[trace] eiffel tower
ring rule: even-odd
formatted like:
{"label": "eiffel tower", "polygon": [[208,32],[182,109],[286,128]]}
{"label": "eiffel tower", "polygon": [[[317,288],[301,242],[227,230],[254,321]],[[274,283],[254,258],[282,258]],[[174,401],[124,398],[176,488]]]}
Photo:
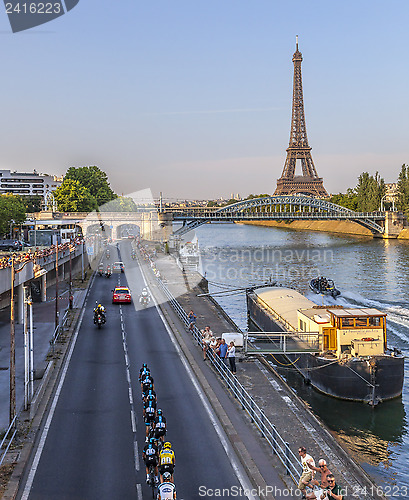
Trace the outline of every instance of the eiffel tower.
{"label": "eiffel tower", "polygon": [[[311,148],[308,143],[305,120],[303,97],[301,67],[302,55],[298,48],[298,35],[296,38],[296,50],[292,59],[294,66],[292,117],[289,146],[287,149],[287,155],[282,175],[277,181],[277,187],[273,195],[284,195],[296,193],[306,194],[318,197],[329,197],[323,185],[323,179],[318,177],[311,154]],[[301,161],[302,171],[302,175],[296,176],[295,173],[297,159]]]}

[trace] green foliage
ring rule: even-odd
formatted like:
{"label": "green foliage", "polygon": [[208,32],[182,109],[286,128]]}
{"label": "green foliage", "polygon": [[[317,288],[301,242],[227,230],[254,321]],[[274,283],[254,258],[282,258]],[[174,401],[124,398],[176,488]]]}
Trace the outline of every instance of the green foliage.
{"label": "green foliage", "polygon": [[404,211],[405,215],[409,217],[409,166],[403,164],[399,173],[397,189],[398,191],[398,209]]}
{"label": "green foliage", "polygon": [[207,207],[217,207],[218,205],[219,204],[215,201],[212,200],[207,203]]}
{"label": "green foliage", "polygon": [[359,176],[356,191],[358,206],[358,211],[366,212],[379,210],[381,205],[381,200],[386,191],[384,179],[380,177],[377,171],[373,177],[366,171]]}
{"label": "green foliage", "polygon": [[65,177],[63,183],[55,190],[54,194],[57,204],[59,210],[65,212],[89,212],[95,210],[97,207],[97,203],[95,199],[91,194],[87,188],[82,185],[79,181]]}
{"label": "green foliage", "polygon": [[341,193],[331,196],[329,202],[339,205],[352,210],[357,211],[358,209],[358,201],[357,196],[354,190],[349,187],[346,194]]}
{"label": "green foliage", "polygon": [[136,212],[138,209],[137,205],[134,202],[132,198],[124,197],[120,196],[109,202],[100,207],[101,212]]}
{"label": "green foliage", "polygon": [[43,197],[39,195],[34,195],[32,196],[25,196],[23,197],[23,201],[25,205],[27,213],[40,212],[42,208],[43,201]]}
{"label": "green foliage", "polygon": [[13,220],[15,224],[19,224],[24,222],[26,218],[25,210],[25,206],[20,196],[9,194],[0,195],[0,234],[7,236],[10,230],[10,224]]}
{"label": "green foliage", "polygon": [[108,180],[107,174],[99,169],[97,166],[86,166],[84,167],[70,167],[65,175],[64,180],[72,179],[79,182],[83,187],[87,188],[92,197],[96,200],[98,207],[116,198],[117,196],[110,187]]}

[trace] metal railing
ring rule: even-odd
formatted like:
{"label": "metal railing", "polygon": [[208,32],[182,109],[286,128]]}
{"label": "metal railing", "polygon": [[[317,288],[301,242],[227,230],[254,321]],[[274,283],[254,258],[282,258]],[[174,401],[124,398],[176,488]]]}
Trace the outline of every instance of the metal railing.
{"label": "metal railing", "polygon": [[55,329],[52,337],[50,341],[51,351],[52,349],[52,353],[54,356],[55,350],[55,345],[58,341],[61,334],[64,330],[68,319],[68,310],[65,310],[65,312],[62,319],[59,323]]}
{"label": "metal railing", "polygon": [[279,331],[281,332],[245,332],[243,335],[243,345],[245,353],[260,353],[264,352],[279,353],[320,353],[323,340],[323,335],[318,332],[304,332],[290,333]]}
{"label": "metal railing", "polygon": [[[225,382],[228,388],[240,404],[243,410],[247,412],[252,423],[257,427],[261,434],[267,441],[271,447],[272,453],[275,454],[284,466],[287,474],[297,483],[302,470],[302,468],[297,456],[291,450],[288,443],[281,436],[275,427],[266,416],[262,408],[260,408],[244,387],[228,368],[224,361],[211,350],[207,350],[207,355],[218,374]],[[168,288],[163,282],[161,278],[156,277],[157,282],[175,311],[187,329],[202,349],[204,345],[201,334],[198,328],[190,322],[187,314]]]}
{"label": "metal railing", "polygon": [[18,413],[14,418],[6,431],[0,444],[0,449],[1,451],[4,447],[4,450],[0,458],[0,466],[2,465],[5,458],[16,435],[17,431],[16,423],[19,415]]}

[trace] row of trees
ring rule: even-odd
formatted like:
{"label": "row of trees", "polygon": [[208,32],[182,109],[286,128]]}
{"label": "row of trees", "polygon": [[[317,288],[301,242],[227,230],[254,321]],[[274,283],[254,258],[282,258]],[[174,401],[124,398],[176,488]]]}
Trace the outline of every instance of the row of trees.
{"label": "row of trees", "polygon": [[331,202],[345,207],[355,211],[366,212],[379,210],[381,206],[381,201],[386,192],[386,187],[384,179],[376,172],[374,176],[370,175],[367,171],[359,175],[357,187],[348,189],[346,194],[333,195],[330,200]]}
{"label": "row of trees", "polygon": [[397,187],[398,191],[398,209],[404,211],[407,217],[409,217],[409,166],[403,163],[398,179],[398,183]]}
{"label": "row of trees", "polygon": [[[376,172],[374,176],[370,175],[367,171],[359,175],[357,187],[348,190],[345,194],[338,194],[331,197],[330,201],[334,203],[356,211],[375,211],[380,209],[381,205],[381,201],[386,192],[386,187],[384,179]],[[397,194],[395,200],[396,209],[404,211],[409,218],[409,165],[403,164],[398,178],[397,189]],[[384,202],[384,206],[388,207],[388,202]]]}

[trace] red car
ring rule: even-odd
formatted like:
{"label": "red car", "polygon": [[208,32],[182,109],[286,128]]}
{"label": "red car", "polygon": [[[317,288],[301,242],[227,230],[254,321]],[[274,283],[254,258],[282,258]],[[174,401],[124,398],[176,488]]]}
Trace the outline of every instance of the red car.
{"label": "red car", "polygon": [[113,305],[115,303],[131,303],[132,299],[131,296],[131,292],[129,288],[125,287],[116,287],[113,291],[112,301]]}

